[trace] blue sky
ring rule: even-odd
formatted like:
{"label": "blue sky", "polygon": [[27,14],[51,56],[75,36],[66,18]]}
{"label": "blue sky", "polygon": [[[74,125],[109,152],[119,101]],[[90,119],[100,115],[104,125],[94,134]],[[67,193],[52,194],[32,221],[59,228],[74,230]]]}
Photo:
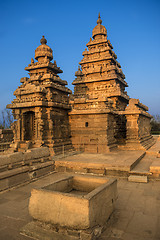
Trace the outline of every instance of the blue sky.
{"label": "blue sky", "polygon": [[68,81],[68,86],[73,90],[72,82],[74,79],[74,74],[78,67],[78,63],[81,61],[83,52],[87,43],[92,35],[92,29],[95,27],[99,11],[102,19],[102,24],[107,28],[108,38],[112,43],[114,52],[116,53],[129,86],[126,90],[131,98],[139,98],[142,103],[148,106],[150,114],[160,114],[160,76],[159,72],[160,66],[160,0],[136,0],[132,1],[128,0],[114,1],[109,0],[67,1],[47,0],[17,1],[6,0],[0,3],[0,71],[0,112],[13,98],[13,93],[20,84],[20,78],[29,75],[24,69],[30,62],[35,50],[40,44],[41,38],[44,34],[51,49],[52,47],[54,59],[64,72],[60,76],[61,78]]}

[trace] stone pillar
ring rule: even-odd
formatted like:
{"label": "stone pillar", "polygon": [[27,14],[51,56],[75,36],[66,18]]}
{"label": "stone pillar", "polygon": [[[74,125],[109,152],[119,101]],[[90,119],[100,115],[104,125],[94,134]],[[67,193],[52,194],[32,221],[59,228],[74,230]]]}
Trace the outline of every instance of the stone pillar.
{"label": "stone pillar", "polygon": [[13,113],[14,119],[16,119],[16,121],[14,121],[11,127],[12,131],[13,129],[14,138],[14,142],[20,142],[21,140],[21,116],[20,109],[15,109]]}
{"label": "stone pillar", "polygon": [[53,140],[53,122],[51,109],[48,109],[47,112],[48,120],[47,118],[48,124],[48,138],[49,140]]}
{"label": "stone pillar", "polygon": [[25,133],[25,128],[24,124],[25,126],[24,121],[24,117],[25,117],[23,113],[22,116],[22,121],[21,125],[22,123],[21,136],[21,140],[24,141]]}
{"label": "stone pillar", "polygon": [[35,110],[35,143],[38,139],[38,119],[39,108],[37,109],[36,107]]}
{"label": "stone pillar", "polygon": [[[126,133],[126,141],[128,148],[133,149],[141,149],[139,138],[139,129],[138,122],[139,114],[127,114],[126,117],[127,122],[126,125],[127,132]],[[143,147],[142,148],[143,150]]]}
{"label": "stone pillar", "polygon": [[37,127],[37,131],[36,136],[37,134],[37,139],[35,143],[36,147],[39,147],[43,145],[44,143],[43,139],[44,125],[43,114],[43,110],[40,106],[38,109],[37,107],[38,112],[36,112],[36,118],[37,116],[36,120],[37,124],[36,129]]}

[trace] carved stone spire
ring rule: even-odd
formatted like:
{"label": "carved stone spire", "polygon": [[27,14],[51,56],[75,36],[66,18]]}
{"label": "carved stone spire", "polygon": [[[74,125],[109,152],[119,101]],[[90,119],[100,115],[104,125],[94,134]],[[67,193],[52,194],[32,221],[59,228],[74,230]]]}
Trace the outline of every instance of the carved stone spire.
{"label": "carved stone spire", "polygon": [[100,24],[101,26],[102,22],[100,15],[100,12],[98,16],[97,24]]}

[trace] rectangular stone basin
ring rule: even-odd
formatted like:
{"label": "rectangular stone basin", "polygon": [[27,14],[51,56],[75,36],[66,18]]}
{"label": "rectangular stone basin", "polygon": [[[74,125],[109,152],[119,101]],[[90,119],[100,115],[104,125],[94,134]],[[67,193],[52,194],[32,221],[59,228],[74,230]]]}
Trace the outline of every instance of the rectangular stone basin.
{"label": "rectangular stone basin", "polygon": [[29,210],[30,214],[34,219],[60,226],[69,228],[74,229],[85,229],[93,227],[97,225],[103,226],[111,214],[114,209],[116,198],[117,200],[117,181],[118,180],[92,176],[69,176],[55,182],[40,189],[32,189],[31,194],[29,205]]}

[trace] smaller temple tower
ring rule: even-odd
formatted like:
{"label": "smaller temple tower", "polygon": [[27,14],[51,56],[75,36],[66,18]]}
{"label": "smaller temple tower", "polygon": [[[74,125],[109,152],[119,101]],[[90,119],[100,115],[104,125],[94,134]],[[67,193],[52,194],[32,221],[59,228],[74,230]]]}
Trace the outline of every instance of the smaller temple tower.
{"label": "smaller temple tower", "polygon": [[6,107],[12,109],[14,117],[16,120],[12,126],[14,133],[14,143],[12,147],[20,149],[22,148],[48,146],[52,154],[59,153],[70,148],[71,148],[70,131],[68,116],[68,111],[70,110],[69,99],[69,95],[72,92],[65,86],[68,84],[57,75],[63,71],[57,66],[56,61],[52,64],[53,54],[52,49],[47,45],[47,41],[43,36],[41,40],[41,44],[35,51],[35,56],[36,62],[32,57],[31,62],[25,70],[29,71],[29,78],[25,77],[20,79],[22,84],[13,94],[17,97]]}

